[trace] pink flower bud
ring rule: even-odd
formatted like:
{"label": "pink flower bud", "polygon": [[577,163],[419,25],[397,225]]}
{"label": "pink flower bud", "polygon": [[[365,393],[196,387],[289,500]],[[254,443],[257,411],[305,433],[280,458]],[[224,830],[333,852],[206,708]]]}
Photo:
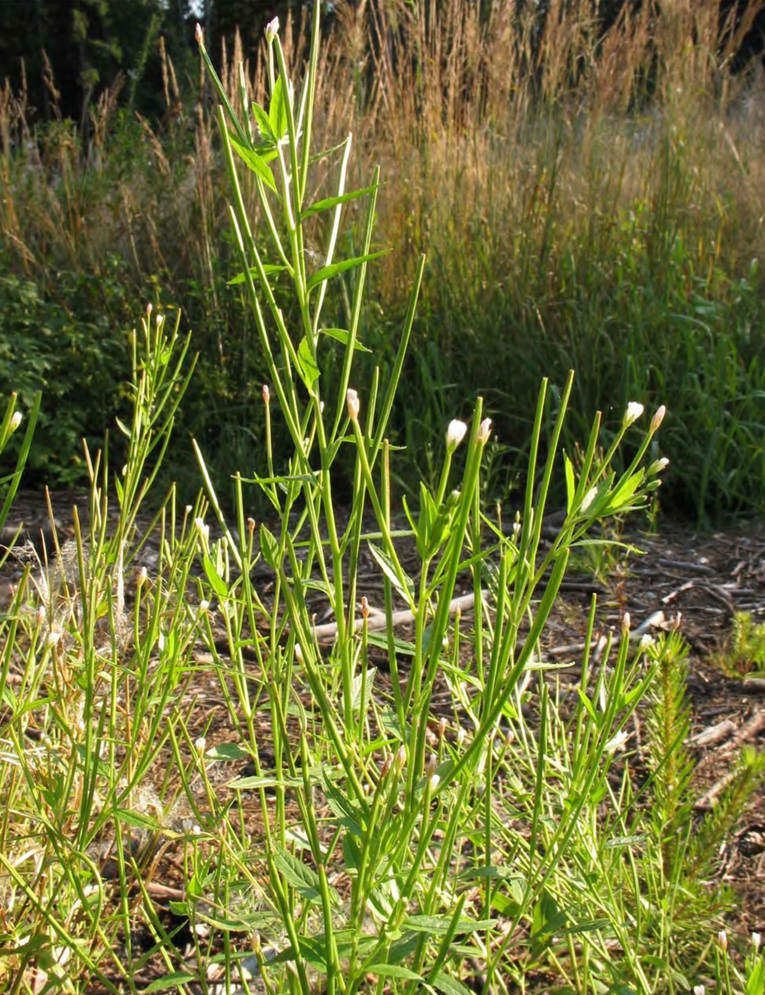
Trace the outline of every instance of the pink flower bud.
{"label": "pink flower bud", "polygon": [[658,430],[666,414],[666,405],[661,405],[654,414],[651,421],[650,428],[652,433]]}
{"label": "pink flower bud", "polygon": [[197,22],[195,26],[195,41],[200,47],[204,45],[204,40],[201,25]]}
{"label": "pink flower bud", "polygon": [[482,445],[486,444],[490,439],[492,428],[492,419],[488,418],[483,419],[480,425],[478,433],[478,442]]}

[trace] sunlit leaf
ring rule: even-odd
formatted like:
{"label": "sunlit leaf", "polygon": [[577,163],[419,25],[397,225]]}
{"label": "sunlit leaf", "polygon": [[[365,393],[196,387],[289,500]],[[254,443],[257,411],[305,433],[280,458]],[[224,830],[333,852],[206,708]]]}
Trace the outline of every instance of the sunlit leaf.
{"label": "sunlit leaf", "polygon": [[306,290],[309,291],[318,285],[345,271],[358,267],[364,263],[380,257],[388,253],[386,249],[378,252],[371,253],[337,262],[321,268],[307,281]]}

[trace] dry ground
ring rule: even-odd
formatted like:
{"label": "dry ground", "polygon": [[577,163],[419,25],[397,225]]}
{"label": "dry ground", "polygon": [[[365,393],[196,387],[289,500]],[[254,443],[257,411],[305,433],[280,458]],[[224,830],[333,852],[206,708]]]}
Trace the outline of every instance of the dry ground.
{"label": "dry ground", "polygon": [[[765,750],[765,677],[741,661],[751,672],[736,676],[721,669],[729,645],[734,612],[749,612],[755,621],[765,621],[765,524],[745,521],[722,531],[698,534],[686,525],[664,521],[655,535],[639,531],[623,537],[643,552],[626,557],[617,550],[596,563],[585,555],[576,560],[544,637],[543,656],[551,661],[575,663],[581,653],[591,592],[598,592],[600,634],[610,627],[618,630],[625,611],[630,613],[632,627],[659,628],[678,625],[692,648],[688,692],[693,712],[692,745],[697,761],[695,777],[696,806],[701,809],[713,804],[734,756],[746,742]],[[732,835],[721,844],[718,875],[736,891],[739,901],[729,927],[742,933],[765,932],[765,784]],[[229,739],[220,687],[209,674],[187,690],[191,700],[205,702],[200,714],[209,745]],[[158,904],[184,896],[181,860],[168,849],[152,867],[150,887]],[[23,521],[32,533],[45,520],[40,495],[25,493],[15,505],[16,524]],[[67,533],[72,496],[56,495],[55,506],[62,534]],[[4,588],[17,575],[18,567],[10,557],[0,574],[0,605]],[[226,778],[249,772],[226,767]],[[153,553],[149,542],[144,553],[150,559]],[[375,579],[370,577],[369,591],[375,591]]]}

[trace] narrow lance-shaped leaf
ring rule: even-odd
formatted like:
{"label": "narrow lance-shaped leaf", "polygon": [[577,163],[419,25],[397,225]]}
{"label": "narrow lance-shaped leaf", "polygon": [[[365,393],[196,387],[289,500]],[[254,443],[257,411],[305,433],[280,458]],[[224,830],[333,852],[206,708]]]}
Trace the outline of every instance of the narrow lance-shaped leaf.
{"label": "narrow lance-shaped leaf", "polygon": [[231,146],[249,169],[253,172],[275,193],[277,193],[276,183],[271,171],[262,156],[253,150],[247,148],[235,140],[230,134],[229,138]]}
{"label": "narrow lance-shaped leaf", "polygon": [[377,184],[339,195],[328,197],[315,202],[308,207],[302,210],[301,215],[303,219],[317,213],[331,209],[336,206],[353,200],[371,193],[377,189]]}
{"label": "narrow lance-shaped leaf", "polygon": [[321,283],[333,277],[338,274],[359,266],[364,263],[380,257],[387,254],[387,249],[376,252],[340,261],[324,267],[319,270],[307,281],[306,290],[309,291]]}
{"label": "narrow lance-shaped leaf", "polygon": [[276,79],[269,107],[269,122],[272,133],[276,140],[280,140],[286,135],[288,128],[288,107],[289,93],[281,75]]}

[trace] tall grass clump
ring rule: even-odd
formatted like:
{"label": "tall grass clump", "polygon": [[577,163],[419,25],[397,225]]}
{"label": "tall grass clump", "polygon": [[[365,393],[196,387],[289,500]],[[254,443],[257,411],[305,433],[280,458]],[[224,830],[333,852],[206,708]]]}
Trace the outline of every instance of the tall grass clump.
{"label": "tall grass clump", "polygon": [[[380,242],[399,246],[374,271],[361,321],[365,341],[393,365],[392,332],[405,317],[421,251],[429,247],[410,356],[402,370],[410,401],[405,415],[394,414],[391,435],[411,453],[396,473],[416,489],[418,473],[437,476],[439,425],[465,394],[483,393],[504,447],[495,490],[500,497],[523,470],[538,382],[545,375],[559,393],[570,368],[577,370],[568,442],[587,431],[578,412],[603,409],[606,433],[615,433],[624,406],[634,395],[672,410],[663,439],[674,466],[663,500],[702,520],[739,509],[762,510],[763,342],[763,84],[760,64],[742,68],[739,50],[760,9],[754,0],[732,11],[716,0],[681,5],[629,4],[607,25],[595,0],[548,4],[338,2],[316,74],[316,131],[327,148],[347,129],[357,137],[348,181],[362,186],[377,162],[385,178],[376,201]],[[265,378],[268,368],[253,317],[240,309],[245,284],[227,286],[236,246],[215,236],[226,224],[226,159],[217,146],[209,84],[181,73],[164,57],[165,116],[152,122],[123,114],[118,91],[110,91],[93,107],[90,145],[81,149],[76,127],[65,120],[36,125],[22,96],[4,88],[0,102],[2,221],[6,265],[67,316],[54,330],[51,348],[76,336],[77,322],[111,320],[109,359],[126,373],[130,301],[139,292],[166,306],[184,304],[209,390],[187,398],[181,413],[184,426],[209,444],[211,471],[220,480],[231,461],[263,471],[264,424],[246,384]],[[237,44],[216,62],[226,99],[236,112],[267,99],[267,50],[243,54]],[[348,324],[353,275],[346,273],[326,300],[334,325]],[[350,204],[342,251],[358,255],[366,237],[362,206]],[[304,57],[310,18],[286,25],[283,42],[288,60]],[[253,183],[242,181],[255,237],[268,237]],[[100,429],[107,414],[86,389],[83,427]],[[110,290],[102,296],[82,291],[94,275]],[[15,303],[21,291],[13,284],[0,287]],[[93,373],[88,366],[76,373],[87,384]],[[179,443],[180,472],[189,450]],[[48,474],[56,474],[53,443]],[[54,363],[51,381],[64,375]]]}
{"label": "tall grass clump", "polygon": [[[630,400],[609,439],[595,415],[576,465],[560,449],[575,381],[569,374],[556,398],[544,379],[532,413],[525,488],[518,506],[490,519],[480,498],[492,425],[479,398],[464,398],[443,430],[435,482],[420,481],[416,501],[396,500],[392,483],[397,454],[387,434],[401,391],[424,264],[420,262],[389,372],[361,334],[366,271],[380,262],[372,241],[380,174],[358,187],[349,183],[352,139],[323,148],[314,133],[320,58],[318,4],[303,79],[287,59],[275,21],[267,25],[267,100],[233,106],[198,34],[203,61],[221,103],[218,117],[231,191],[230,218],[237,272],[267,366],[264,473],[234,475],[235,513],[227,516],[199,445],[195,448],[207,496],[180,510],[172,488],[144,531],[140,512],[156,481],[189,378],[188,338],[150,308],[131,344],[131,419],[119,422],[128,457],[115,474],[106,456],[86,452],[92,495],[87,523],[75,515],[74,538],[26,568],[2,617],[0,820],[0,977],[5,991],[353,992],[674,991],[715,978],[721,991],[756,985],[765,969],[756,943],[740,968],[720,941],[703,943],[719,922],[700,900],[693,908],[698,943],[655,943],[682,925],[682,887],[703,894],[708,885],[684,872],[690,830],[683,746],[671,724],[684,728],[677,648],[633,641],[629,621],[597,641],[595,601],[573,685],[546,662],[541,640],[574,550],[595,524],[646,505],[666,464],[652,455],[665,408],[643,423],[644,405]],[[652,695],[655,730],[646,782],[633,774],[632,723]],[[543,516],[558,476],[566,514],[554,540],[543,539]],[[363,238],[352,256],[343,252],[345,211],[364,206]],[[327,323],[333,283],[348,280],[347,323]],[[740,811],[761,772],[754,763],[725,811]],[[248,515],[255,498],[271,507],[266,523]],[[266,237],[260,237],[246,193],[254,198]],[[19,424],[10,404],[0,438]],[[338,502],[338,483],[349,478],[350,501]],[[154,558],[144,556],[150,533],[159,537]]]}

